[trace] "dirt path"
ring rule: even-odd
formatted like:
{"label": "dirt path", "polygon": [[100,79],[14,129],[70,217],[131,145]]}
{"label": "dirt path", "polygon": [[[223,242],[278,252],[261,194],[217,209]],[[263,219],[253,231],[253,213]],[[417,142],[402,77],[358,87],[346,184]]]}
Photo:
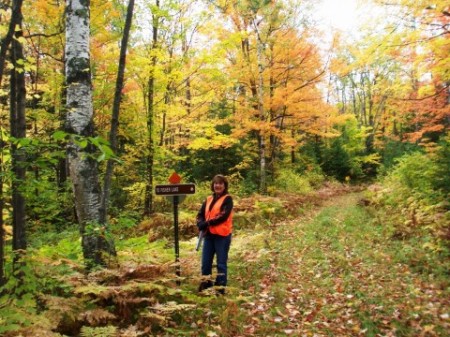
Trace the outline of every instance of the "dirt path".
{"label": "dirt path", "polygon": [[[391,245],[382,226],[376,225],[368,212],[357,204],[362,196],[357,192],[330,199],[320,208],[300,219],[284,223],[278,223],[273,230],[234,240],[232,260],[239,261],[233,263],[231,273],[236,281],[227,304],[234,310],[228,309],[226,325],[220,324],[220,330],[211,332],[211,336],[409,336],[449,336],[450,326],[449,322],[450,303],[448,288],[429,277],[413,273],[409,267],[396,260],[398,246]],[[236,298],[242,297],[236,307]],[[222,318],[216,323],[225,323]]]}

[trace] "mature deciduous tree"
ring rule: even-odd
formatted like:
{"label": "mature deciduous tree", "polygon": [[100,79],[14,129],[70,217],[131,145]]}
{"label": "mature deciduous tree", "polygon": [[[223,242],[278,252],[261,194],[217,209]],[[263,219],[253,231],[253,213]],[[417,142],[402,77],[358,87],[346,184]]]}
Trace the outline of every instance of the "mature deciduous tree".
{"label": "mature deciduous tree", "polygon": [[23,186],[25,182],[26,168],[26,154],[24,149],[19,146],[20,141],[26,137],[25,103],[26,97],[24,59],[22,43],[23,38],[22,25],[23,18],[21,8],[21,2],[17,3],[13,1],[13,16],[17,16],[12,20],[17,24],[11,44],[11,62],[14,66],[10,73],[10,124],[11,136],[14,137],[11,147],[12,167],[13,176],[12,187],[12,202],[13,214],[12,218],[13,232],[13,242],[14,262],[20,262],[20,255],[27,249],[26,232],[25,198],[23,192]]}
{"label": "mature deciduous tree", "polygon": [[67,131],[75,136],[68,146],[69,173],[73,184],[76,211],[81,228],[83,254],[88,267],[95,265],[104,265],[107,261],[107,255],[115,254],[113,246],[107,238],[106,224],[102,223],[100,211],[101,203],[101,191],[98,179],[98,166],[95,156],[95,147],[89,143],[83,147],[74,140],[78,137],[92,137],[94,133],[92,91],[90,61],[90,1],[66,0],[66,49],[65,53],[66,61],[65,71],[67,86]]}
{"label": "mature deciduous tree", "polygon": [[42,226],[33,226],[39,222],[53,219],[52,224],[44,228],[51,230],[68,225],[73,217],[73,205],[67,193],[67,164],[64,156],[65,144],[56,145],[52,135],[58,130],[63,130],[64,118],[64,96],[65,92],[64,79],[64,3],[57,1],[51,2],[40,0],[24,3],[23,13],[33,13],[32,17],[25,14],[24,36],[27,42],[25,46],[26,64],[27,104],[28,136],[33,144],[34,150],[29,159],[31,163],[30,167],[35,177],[27,182],[27,189],[33,193],[27,193],[27,216],[30,222],[29,230],[31,234],[43,230]]}
{"label": "mature deciduous tree", "polygon": [[[117,153],[117,136],[119,125],[119,118],[120,106],[122,98],[122,92],[124,84],[124,76],[129,35],[130,35],[131,26],[134,9],[134,0],[129,0],[121,44],[118,71],[112,111],[111,122],[111,126],[109,138],[109,142],[112,150]],[[106,223],[107,219],[108,207],[111,181],[114,167],[114,159],[108,159],[104,180],[103,193],[102,197],[100,223]]]}
{"label": "mature deciduous tree", "polygon": [[12,11],[11,18],[6,36],[2,38],[1,42],[0,57],[0,86],[2,81],[4,72],[8,48],[12,41],[14,37],[16,27],[21,23],[22,18],[21,11],[23,0],[16,0],[12,2]]}
{"label": "mature deciduous tree", "polygon": [[146,178],[145,189],[144,210],[144,214],[148,216],[153,212],[153,184],[154,176],[153,171],[155,148],[154,136],[155,112],[155,92],[156,70],[158,59],[157,51],[158,49],[158,37],[160,21],[160,4],[159,0],[156,0],[152,12],[152,30],[150,52],[150,63],[148,83],[147,102],[147,117],[146,115],[147,123],[147,136],[146,159],[145,161],[146,165]]}
{"label": "mature deciduous tree", "polygon": [[321,94],[317,87],[324,74],[318,51],[308,40],[308,29],[298,33],[298,28],[292,25],[292,10],[279,3],[270,1],[230,2],[215,2],[227,23],[221,31],[229,30],[227,34],[222,34],[222,40],[227,49],[229,64],[227,70],[235,87],[237,104],[234,115],[235,121],[234,137],[247,138],[248,143],[254,142],[257,147],[259,172],[259,190],[265,194],[267,185],[267,173],[275,174],[276,162],[280,154],[291,151],[300,144],[301,132],[320,133],[329,109],[325,104],[321,105]]}

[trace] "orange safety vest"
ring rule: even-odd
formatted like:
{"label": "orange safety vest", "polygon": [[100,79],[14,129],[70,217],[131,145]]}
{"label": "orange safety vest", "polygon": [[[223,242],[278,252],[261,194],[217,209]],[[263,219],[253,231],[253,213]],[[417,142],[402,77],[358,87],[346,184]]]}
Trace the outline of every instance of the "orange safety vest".
{"label": "orange safety vest", "polygon": [[[218,199],[210,211],[210,206],[213,200],[213,196],[208,196],[206,201],[205,216],[206,220],[214,219],[221,211],[221,207],[227,195],[223,195]],[[232,229],[232,224],[233,212],[231,212],[228,218],[222,223],[215,226],[209,226],[208,228],[210,233],[219,235],[223,236],[227,236],[231,233]]]}

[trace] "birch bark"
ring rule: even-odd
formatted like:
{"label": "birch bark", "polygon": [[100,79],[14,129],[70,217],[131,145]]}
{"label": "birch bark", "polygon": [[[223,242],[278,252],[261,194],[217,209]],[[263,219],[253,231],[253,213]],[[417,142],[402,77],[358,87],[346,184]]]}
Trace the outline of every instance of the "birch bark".
{"label": "birch bark", "polygon": [[[92,89],[90,63],[90,0],[66,0],[66,33],[65,66],[67,93],[67,105],[66,127],[67,131],[77,136],[89,137],[94,135]],[[68,146],[68,162],[70,177],[72,181],[75,200],[75,206],[81,232],[83,253],[87,267],[89,268],[95,265],[105,265],[107,261],[107,255],[115,255],[114,246],[107,241],[105,224],[100,222],[101,192],[98,176],[98,164],[93,154],[96,148],[92,145],[82,148],[72,141]]]}

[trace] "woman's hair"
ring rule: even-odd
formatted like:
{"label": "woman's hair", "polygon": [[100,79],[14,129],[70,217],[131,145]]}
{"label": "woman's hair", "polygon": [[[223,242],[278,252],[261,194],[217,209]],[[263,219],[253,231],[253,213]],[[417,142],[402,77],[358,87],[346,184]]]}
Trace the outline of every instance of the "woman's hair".
{"label": "woman's hair", "polygon": [[211,184],[211,189],[214,193],[214,183],[219,182],[224,184],[225,188],[223,193],[226,194],[228,193],[228,181],[226,177],[220,174],[217,175],[213,177]]}

